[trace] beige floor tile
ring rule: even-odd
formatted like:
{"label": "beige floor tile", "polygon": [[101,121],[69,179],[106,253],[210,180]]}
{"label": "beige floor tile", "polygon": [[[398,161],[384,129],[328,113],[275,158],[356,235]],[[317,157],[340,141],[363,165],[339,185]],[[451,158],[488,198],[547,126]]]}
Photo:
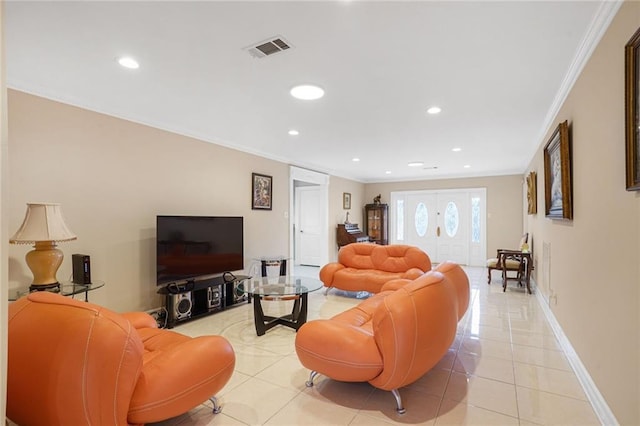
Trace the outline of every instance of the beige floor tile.
{"label": "beige floor tile", "polygon": [[394,424],[415,424],[428,425],[434,422],[441,398],[432,396],[424,392],[407,387],[399,390],[403,405],[406,410],[405,414],[398,414],[396,410],[397,406],[396,401],[391,392],[375,389],[375,390],[362,408],[360,413],[364,415],[385,421]]}
{"label": "beige floor tile", "polygon": [[433,368],[418,380],[406,387],[414,390],[421,391],[427,394],[441,398],[444,394],[450,376],[451,370],[447,369]]}
{"label": "beige floor tile", "polygon": [[455,361],[456,355],[459,349],[454,348],[450,348],[440,361],[434,366],[434,369],[440,369],[451,370]]}
{"label": "beige floor tile", "polygon": [[537,333],[542,334],[553,335],[553,330],[544,319],[534,320],[510,319],[511,331],[524,331]]}
{"label": "beige floor tile", "polygon": [[482,339],[494,340],[499,341],[510,342],[511,340],[510,330],[508,326],[494,327],[479,325],[476,327],[468,328],[465,334],[465,338],[470,337],[476,337]]}
{"label": "beige floor tile", "polygon": [[443,398],[466,403],[475,406],[517,418],[517,408],[514,385],[494,380],[452,372],[445,394]]}
{"label": "beige floor tile", "polygon": [[308,380],[310,371],[301,365],[296,355],[288,355],[255,375],[256,378],[272,383],[285,388],[300,392],[305,390],[306,387],[305,382]]}
{"label": "beige floor tile", "polygon": [[511,426],[519,426],[518,418],[509,416],[470,405],[460,403],[455,401],[444,399],[441,404],[435,424],[436,426],[445,425],[472,425],[485,426],[489,425],[496,426],[500,425]]}
{"label": "beige floor tile", "polygon": [[511,334],[512,336],[512,343],[520,345],[529,346],[553,350],[562,350],[560,345],[555,336],[551,335],[532,332],[516,330],[513,330]]}
{"label": "beige floor tile", "polygon": [[235,370],[250,376],[253,376],[282,359],[282,355],[268,351],[249,345],[235,343],[233,345],[236,357],[236,366]]}
{"label": "beige floor tile", "polygon": [[[371,417],[365,414],[358,413],[351,423],[349,423],[349,426],[386,426],[394,424],[393,422],[387,421],[380,418]],[[423,423],[426,424],[431,424],[429,423]]]}
{"label": "beige floor tile", "polygon": [[527,421],[538,424],[549,425],[574,425],[578,426],[595,425],[601,424],[591,406],[587,401],[572,398],[531,389],[525,388],[518,386],[516,391],[517,395],[518,407],[521,419]]}
{"label": "beige floor tile", "polygon": [[517,385],[520,386],[570,397],[577,399],[586,400],[586,396],[580,384],[575,375],[570,371],[560,370],[533,365],[514,362],[515,380]]}
{"label": "beige floor tile", "polygon": [[264,424],[269,425],[279,426],[290,425],[349,425],[359,411],[339,406],[330,401],[321,400],[305,394],[300,394],[279,411]]}
{"label": "beige floor tile", "polygon": [[513,344],[512,346],[513,356],[513,360],[517,362],[536,365],[560,370],[573,371],[564,353],[559,351]]}
{"label": "beige floor tile", "polygon": [[340,382],[325,377],[321,375],[315,379],[314,386],[310,387],[304,389],[304,393],[317,399],[327,401],[339,406],[347,408],[356,409],[362,408],[369,397],[375,389],[369,384],[365,382],[356,383]]}
{"label": "beige floor tile", "polygon": [[485,355],[479,356],[471,354],[459,352],[454,365],[454,370],[458,373],[464,373],[476,376],[513,384],[514,383],[514,376],[512,362],[504,359],[492,357]]}
{"label": "beige floor tile", "polygon": [[223,410],[224,414],[237,420],[250,425],[264,424],[279,411],[300,393],[292,391],[258,379],[252,378],[225,394]]}
{"label": "beige floor tile", "polygon": [[462,342],[459,352],[474,354],[480,356],[487,356],[499,358],[511,361],[513,357],[512,356],[511,343],[504,341],[498,341],[487,339],[480,339],[476,337],[466,337]]}

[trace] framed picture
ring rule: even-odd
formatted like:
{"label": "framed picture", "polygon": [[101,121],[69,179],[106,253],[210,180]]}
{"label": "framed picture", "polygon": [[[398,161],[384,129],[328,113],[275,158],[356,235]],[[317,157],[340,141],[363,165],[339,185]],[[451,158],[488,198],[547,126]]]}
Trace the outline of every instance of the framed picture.
{"label": "framed picture", "polygon": [[572,219],[572,199],[571,162],[569,132],[567,121],[563,121],[556,129],[544,148],[545,197],[545,209],[546,217],[561,219]]}
{"label": "framed picture", "polygon": [[343,195],[343,209],[347,210],[351,208],[351,194],[349,193],[344,192]]}
{"label": "framed picture", "polygon": [[257,210],[272,210],[272,178],[273,177],[256,173],[252,173],[252,209]]}
{"label": "framed picture", "polygon": [[537,214],[537,172],[532,171],[526,176],[527,190],[528,214]]}
{"label": "framed picture", "polygon": [[625,46],[625,95],[626,125],[626,188],[629,191],[635,191],[640,190],[640,77],[640,30],[639,28],[629,41]]}

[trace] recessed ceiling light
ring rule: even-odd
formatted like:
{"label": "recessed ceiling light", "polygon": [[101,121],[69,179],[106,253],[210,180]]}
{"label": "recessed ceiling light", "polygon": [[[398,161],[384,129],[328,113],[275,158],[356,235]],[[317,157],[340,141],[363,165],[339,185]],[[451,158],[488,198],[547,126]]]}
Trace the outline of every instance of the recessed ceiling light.
{"label": "recessed ceiling light", "polygon": [[296,136],[299,135],[299,131],[295,130],[296,129],[292,129],[288,131],[288,134],[292,136]]}
{"label": "recessed ceiling light", "polygon": [[431,106],[427,111],[428,114],[437,114],[441,112],[441,108],[436,106]]}
{"label": "recessed ceiling light", "polygon": [[462,167],[467,168],[471,168],[471,165],[465,165]]}
{"label": "recessed ceiling light", "polygon": [[384,174],[391,174],[392,172],[388,170],[384,172],[386,173]]}
{"label": "recessed ceiling light", "polygon": [[324,90],[318,86],[312,85],[300,85],[294,87],[290,90],[290,94],[294,97],[298,99],[305,100],[315,100],[324,97]]}
{"label": "recessed ceiling light", "polygon": [[354,158],[351,160],[354,162],[359,162],[360,160],[360,158],[356,158],[358,157]]}
{"label": "recessed ceiling light", "polygon": [[454,152],[459,152],[463,150],[459,147],[455,147],[451,150]]}
{"label": "recessed ceiling light", "polygon": [[424,165],[424,163],[422,162],[412,162],[408,163],[408,166],[411,167],[420,167]]}
{"label": "recessed ceiling light", "polygon": [[122,57],[118,59],[118,63],[122,66],[126,68],[133,69],[138,69],[139,67],[139,63],[134,59],[130,57]]}

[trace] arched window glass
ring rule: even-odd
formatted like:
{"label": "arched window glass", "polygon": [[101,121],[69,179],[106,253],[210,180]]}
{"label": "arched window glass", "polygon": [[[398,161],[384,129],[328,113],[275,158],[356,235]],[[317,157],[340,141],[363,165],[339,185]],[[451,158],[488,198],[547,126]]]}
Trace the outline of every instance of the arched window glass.
{"label": "arched window glass", "polygon": [[418,236],[422,237],[426,234],[428,227],[428,212],[427,208],[425,204],[421,202],[417,205],[415,213],[415,226],[416,232]]}
{"label": "arched window glass", "polygon": [[449,237],[453,237],[457,234],[459,223],[459,214],[457,206],[454,202],[450,201],[447,205],[445,211],[445,215],[444,219],[446,232]]}

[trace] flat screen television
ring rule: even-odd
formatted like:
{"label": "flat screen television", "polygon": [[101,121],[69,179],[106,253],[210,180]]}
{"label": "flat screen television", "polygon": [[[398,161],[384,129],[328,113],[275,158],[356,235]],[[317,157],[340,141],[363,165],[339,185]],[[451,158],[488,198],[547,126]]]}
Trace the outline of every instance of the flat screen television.
{"label": "flat screen television", "polygon": [[157,245],[156,258],[157,285],[162,286],[176,282],[187,281],[244,269],[243,240],[243,217],[199,216],[169,216],[157,215],[156,238]]}

